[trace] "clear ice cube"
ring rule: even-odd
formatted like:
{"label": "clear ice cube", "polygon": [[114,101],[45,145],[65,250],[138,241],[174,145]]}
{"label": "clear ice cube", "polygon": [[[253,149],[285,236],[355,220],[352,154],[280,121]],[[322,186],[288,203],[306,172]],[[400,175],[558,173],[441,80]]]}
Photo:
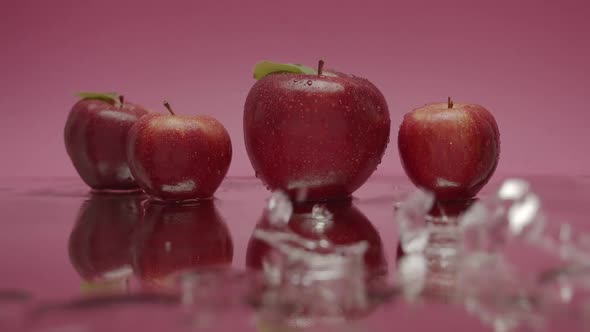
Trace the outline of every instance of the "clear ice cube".
{"label": "clear ice cube", "polygon": [[428,269],[426,257],[420,253],[411,253],[404,256],[400,259],[396,273],[396,281],[403,295],[408,299],[414,299],[420,295],[424,288]]}
{"label": "clear ice cube", "polygon": [[426,217],[433,205],[435,199],[433,194],[422,190],[417,190],[407,198],[396,206],[395,213],[395,218],[399,226],[400,238],[400,244],[404,253],[417,253],[422,252],[428,243],[429,235],[428,225],[426,223]]}
{"label": "clear ice cube", "polygon": [[292,215],[293,211],[293,206],[288,195],[282,191],[273,191],[270,198],[269,198],[266,211],[268,218],[270,224],[275,227],[283,227],[287,225]]}

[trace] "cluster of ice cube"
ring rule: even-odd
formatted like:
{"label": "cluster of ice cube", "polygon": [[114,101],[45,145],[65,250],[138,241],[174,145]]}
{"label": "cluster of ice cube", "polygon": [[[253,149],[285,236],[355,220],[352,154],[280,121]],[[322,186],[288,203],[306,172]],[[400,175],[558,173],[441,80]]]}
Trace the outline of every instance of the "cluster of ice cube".
{"label": "cluster of ice cube", "polygon": [[[254,237],[268,244],[272,250],[263,260],[263,276],[266,289],[262,294],[259,314],[266,322],[279,321],[283,324],[299,327],[307,327],[313,325],[343,321],[357,314],[361,314],[368,306],[365,285],[364,256],[368,245],[364,242],[348,245],[337,245],[324,238],[316,239],[303,238],[286,227],[293,212],[293,206],[288,196],[281,192],[273,192],[269,201],[266,212],[272,228],[255,230]],[[313,207],[311,217],[315,220],[327,223],[332,222],[332,214],[325,206],[318,204]]]}
{"label": "cluster of ice cube", "polygon": [[[434,202],[434,196],[422,191],[417,191],[398,204],[395,211],[395,219],[398,224],[402,256],[399,260],[396,281],[401,293],[413,299],[428,297],[451,299],[479,317],[499,332],[509,331],[521,325],[534,328],[542,328],[548,315],[587,315],[590,307],[590,235],[574,231],[569,224],[549,219],[543,211],[540,197],[532,191],[529,183],[520,179],[508,179],[502,183],[494,195],[478,200],[446,227],[429,223],[428,213]],[[457,241],[451,241],[454,235]]]}

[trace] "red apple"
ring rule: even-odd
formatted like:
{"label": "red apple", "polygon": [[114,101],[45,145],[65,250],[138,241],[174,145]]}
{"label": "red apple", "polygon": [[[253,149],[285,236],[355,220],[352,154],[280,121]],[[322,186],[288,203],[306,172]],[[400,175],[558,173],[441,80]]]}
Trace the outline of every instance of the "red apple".
{"label": "red apple", "polygon": [[205,200],[194,204],[177,205],[148,202],[144,212],[144,219],[141,225],[137,230],[134,263],[135,272],[143,280],[158,285],[167,284],[172,276],[180,272],[191,269],[223,266],[231,264],[233,256],[233,245],[229,231],[222,218],[217,211],[212,200]]}
{"label": "red apple", "polygon": [[473,104],[454,104],[449,98],[448,103],[442,103],[430,104],[406,114],[399,130],[398,141],[399,154],[404,168],[411,181],[417,186],[433,192],[438,200],[447,200],[466,199],[474,197],[490,179],[498,164],[500,148],[500,137],[498,127],[492,114],[482,106]]}
{"label": "red apple", "polygon": [[122,194],[118,195],[100,194],[92,194],[91,198],[82,204],[74,227],[69,237],[68,247],[70,260],[75,269],[86,282],[108,282],[112,280],[131,276],[131,251],[132,235],[141,218],[141,202],[147,197],[142,194]]}
{"label": "red apple", "polygon": [[164,102],[171,115],[155,114],[142,118],[131,128],[128,139],[127,153],[130,170],[140,187],[154,199],[166,201],[183,201],[210,198],[219,186],[227,172],[231,161],[232,153],[231,141],[228,133],[221,123],[212,117],[204,115],[187,116],[174,114],[169,105]]}
{"label": "red apple", "polygon": [[84,182],[92,188],[99,190],[126,190],[138,188],[129,170],[127,163],[125,146],[129,128],[142,116],[150,112],[141,106],[124,102],[122,96],[115,94],[80,93],[81,100],[76,103],[70,111],[64,131],[64,139],[67,152],[76,170]]}
{"label": "red apple", "polygon": [[[315,240],[326,239],[335,245],[350,245],[365,241],[369,245],[364,258],[368,280],[387,275],[387,264],[383,250],[382,242],[378,232],[371,223],[349,200],[328,203],[324,206],[331,214],[327,220],[322,215],[316,216],[312,213],[314,204],[308,203],[299,203],[294,206],[293,214],[287,226],[289,230],[307,239]],[[261,269],[263,261],[272,248],[262,240],[252,237],[247,248],[246,259],[247,267],[254,269]],[[269,229],[271,225],[265,213],[255,228],[260,229]]]}
{"label": "red apple", "polygon": [[269,189],[282,189],[294,197],[304,192],[306,200],[313,201],[345,198],[349,196],[364,183],[375,170],[380,162],[389,140],[390,122],[388,107],[384,95],[367,79],[324,69],[322,60],[317,71],[300,65],[284,65],[263,61],[255,66],[255,78],[259,79],[250,90],[245,103],[243,123],[246,149],[256,174]]}

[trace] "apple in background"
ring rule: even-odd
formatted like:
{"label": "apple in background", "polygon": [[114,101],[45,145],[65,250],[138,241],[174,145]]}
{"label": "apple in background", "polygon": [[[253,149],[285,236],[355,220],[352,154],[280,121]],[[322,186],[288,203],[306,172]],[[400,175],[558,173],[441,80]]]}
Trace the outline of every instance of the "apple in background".
{"label": "apple in background", "polygon": [[221,123],[212,117],[205,115],[175,115],[168,103],[164,102],[170,113],[169,115],[159,114],[150,115],[139,120],[130,130],[128,139],[127,152],[128,161],[131,172],[141,188],[154,199],[165,201],[186,201],[210,198],[214,193],[221,183],[227,172],[231,161],[232,153],[231,141],[228,133]]}
{"label": "apple in background", "polygon": [[64,139],[67,152],[76,170],[84,182],[93,189],[100,190],[126,190],[138,188],[128,168],[125,149],[128,130],[140,117],[149,113],[144,107],[126,102],[123,97],[115,93],[102,94],[98,93],[81,93],[77,95],[82,98],[71,108],[64,130]]}
{"label": "apple in background", "polygon": [[112,195],[102,194],[92,194],[90,198],[82,204],[73,229],[68,239],[68,250],[71,263],[80,276],[84,279],[83,285],[85,289],[93,289],[102,290],[106,288],[123,286],[132,273],[131,260],[132,235],[136,226],[140,223],[142,210],[141,203],[147,197],[141,193]]}
{"label": "apple in background", "polygon": [[[326,219],[324,215],[313,215],[314,203],[295,203],[292,216],[287,225],[290,231],[306,239],[315,240],[326,239],[335,245],[352,245],[366,240],[369,245],[364,257],[368,281],[386,275],[388,270],[382,243],[378,232],[367,218],[348,200],[342,200],[328,203],[322,206],[332,214]],[[268,244],[257,238],[252,237],[248,245],[246,256],[246,266],[259,271],[262,267],[262,262],[272,249]],[[265,213],[255,228],[260,229],[268,229],[272,227]]]}
{"label": "apple in background", "polygon": [[415,185],[434,193],[437,199],[441,201],[466,199],[474,197],[490,179],[498,164],[500,149],[500,136],[497,124],[491,113],[482,106],[474,104],[454,104],[449,97],[447,103],[430,104],[406,114],[400,127],[398,137],[399,154],[405,171]]}
{"label": "apple in background", "polygon": [[318,71],[301,65],[280,64],[264,61],[257,64],[254,69],[254,77],[258,80],[250,90],[245,103],[243,122],[246,149],[256,174],[270,190],[281,189],[294,198],[302,194],[307,201],[317,201],[346,198],[362,185],[376,169],[380,162],[389,140],[390,128],[390,116],[385,98],[375,85],[366,79],[330,70],[323,70],[323,61],[319,62]]}
{"label": "apple in background", "polygon": [[212,200],[204,200],[194,204],[173,205],[150,201],[146,205],[144,213],[144,219],[137,231],[135,238],[134,271],[141,279],[151,284],[159,286],[170,286],[171,278],[183,271],[204,268],[212,268],[230,265],[233,257],[233,245],[230,233],[223,220],[217,211]]}

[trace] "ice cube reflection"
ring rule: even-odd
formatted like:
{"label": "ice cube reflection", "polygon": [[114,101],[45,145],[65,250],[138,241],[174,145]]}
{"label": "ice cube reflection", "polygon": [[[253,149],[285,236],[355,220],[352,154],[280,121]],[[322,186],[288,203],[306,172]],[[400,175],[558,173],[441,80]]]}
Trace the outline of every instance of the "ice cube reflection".
{"label": "ice cube reflection", "polygon": [[[366,216],[349,201],[338,201],[324,204],[304,203],[295,203],[293,207],[293,213],[289,221],[284,227],[280,236],[295,236],[300,237],[302,241],[309,241],[316,246],[315,251],[321,254],[323,244],[328,243],[335,245],[352,245],[365,241],[368,246],[363,258],[367,271],[367,277],[372,278],[386,275],[388,270],[387,264],[380,235]],[[262,269],[264,259],[271,251],[271,247],[268,242],[263,241],[253,235],[249,242],[246,254],[246,267],[256,270]],[[273,228],[266,209],[256,226],[254,230],[272,230]]]}
{"label": "ice cube reflection", "polygon": [[247,266],[253,270],[262,271],[264,284],[257,303],[261,321],[268,325],[276,324],[300,328],[335,323],[365,315],[371,307],[367,289],[367,283],[387,274],[387,267],[380,236],[367,218],[347,200],[325,204],[295,203],[293,207],[293,214],[287,224],[280,228],[273,227],[266,210],[255,230],[248,246],[247,255]]}

